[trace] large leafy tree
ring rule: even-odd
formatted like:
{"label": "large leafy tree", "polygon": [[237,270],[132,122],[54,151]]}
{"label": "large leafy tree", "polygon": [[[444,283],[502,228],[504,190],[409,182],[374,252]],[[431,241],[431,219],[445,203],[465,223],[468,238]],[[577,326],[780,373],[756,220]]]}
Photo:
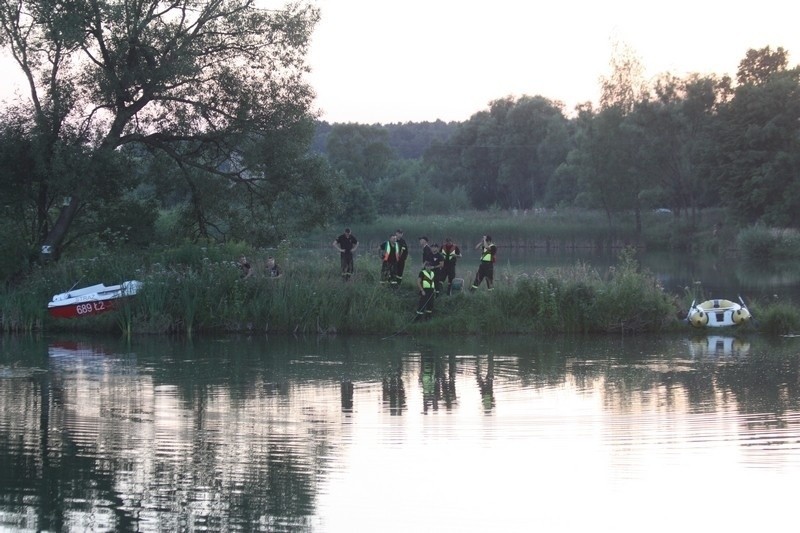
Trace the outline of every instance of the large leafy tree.
{"label": "large leafy tree", "polygon": [[373,184],[385,176],[390,163],[395,157],[388,143],[388,131],[379,125],[338,124],[333,126],[327,139],[327,149],[328,159],[334,169],[344,172],[347,177],[354,180],[362,179],[369,184]]}
{"label": "large leafy tree", "polygon": [[642,172],[654,179],[649,183],[652,188],[642,191],[640,195],[649,196],[651,207],[670,207],[677,217],[686,212],[696,216],[698,208],[715,201],[717,197],[709,179],[708,157],[713,145],[711,132],[718,108],[730,97],[730,79],[726,77],[691,75],[683,79],[665,74],[656,81],[653,91],[655,98],[638,105],[632,117],[642,132],[642,147],[639,163]]}
{"label": "large leafy tree", "polygon": [[576,149],[568,156],[568,162],[574,169],[579,178],[581,193],[576,200],[580,206],[601,208],[605,212],[610,225],[614,214],[635,208],[639,190],[635,181],[635,172],[632,166],[635,153],[634,138],[639,136],[628,128],[627,116],[620,107],[612,106],[597,111],[590,106],[583,106],[580,111],[576,124]]}
{"label": "large leafy tree", "polygon": [[740,64],[737,79],[739,83],[729,104],[721,108],[719,126],[717,130],[718,154],[716,181],[724,204],[743,222],[762,222],[775,225],[800,227],[800,67],[788,69],[788,53],[780,47],[774,51],[767,47],[760,50],[751,50]]}
{"label": "large leafy tree", "polygon": [[637,231],[641,232],[641,217],[642,203],[639,193],[647,187],[646,176],[640,169],[643,132],[633,117],[637,107],[649,97],[642,77],[643,67],[631,49],[619,44],[610,62],[611,74],[601,80],[600,109],[596,111],[590,105],[580,108],[577,127],[575,152],[567,159],[577,175],[583,192],[579,202],[585,205],[603,208],[611,225],[613,214],[630,210],[635,214]]}
{"label": "large leafy tree", "polygon": [[446,141],[433,144],[425,156],[425,162],[431,170],[431,177],[436,186],[445,189],[464,188],[473,206],[480,209],[496,206],[506,208],[527,208],[543,203],[547,185],[559,164],[563,162],[569,146],[568,123],[559,104],[540,96],[524,96],[518,99],[507,97],[491,102],[489,110],[476,113]]}
{"label": "large leafy tree", "polygon": [[[323,191],[312,183],[323,178],[323,166],[296,160],[288,162],[259,154],[288,136],[306,139],[302,124],[308,117],[313,94],[304,80],[306,51],[318,11],[302,3],[275,10],[259,9],[253,0],[168,1],[152,0],[84,0],[73,2],[54,0],[0,0],[0,44],[14,57],[28,83],[28,126],[36,164],[36,225],[40,244],[53,247],[61,242],[76,214],[103,191],[103,183],[114,182],[109,171],[124,145],[138,144],[172,159],[176,174],[189,182],[196,173],[222,179],[231,188],[247,191],[260,206],[273,204],[280,195],[269,184],[282,183],[281,195],[297,184],[309,184],[296,197]],[[67,198],[59,220],[51,224],[51,209],[56,199]],[[69,159],[84,163],[78,174]]]}
{"label": "large leafy tree", "polygon": [[498,178],[500,182],[504,204],[511,207],[528,208],[543,202],[546,188],[558,165],[565,160],[568,149],[567,121],[558,105],[541,96],[520,98],[509,107],[503,121],[504,126],[499,142],[503,147]]}

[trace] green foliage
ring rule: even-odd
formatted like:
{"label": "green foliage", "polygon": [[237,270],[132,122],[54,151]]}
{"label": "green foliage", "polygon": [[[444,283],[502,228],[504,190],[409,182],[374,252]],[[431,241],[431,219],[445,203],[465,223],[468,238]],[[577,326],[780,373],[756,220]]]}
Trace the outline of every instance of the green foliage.
{"label": "green foliage", "polygon": [[[440,120],[432,122],[416,122],[385,124],[376,124],[371,127],[385,131],[380,138],[398,158],[408,160],[419,160],[432,143],[448,139],[458,127],[458,122],[446,123]],[[317,123],[312,149],[318,153],[326,154],[328,139],[333,131],[338,129],[343,124],[330,124],[324,121]]]}
{"label": "green foliage", "polygon": [[3,247],[3,253],[0,253],[0,286],[10,281],[14,278],[27,270],[29,257],[32,251],[24,234],[20,232],[18,226],[9,220],[0,218],[0,241]]}
{"label": "green foliage", "polygon": [[633,254],[633,250],[628,249],[621,253],[618,266],[610,272],[610,278],[604,290],[598,292],[598,308],[603,313],[607,331],[633,332],[638,331],[657,331],[663,328],[673,309],[671,301],[666,296],[655,278],[639,270]]}
{"label": "green foliage", "polygon": [[[379,284],[379,262],[372,256],[359,256],[351,283],[341,281],[337,263],[329,256],[304,258],[289,246],[272,254],[281,258],[282,278],[268,278],[259,267],[254,277],[244,278],[231,257],[244,250],[241,245],[215,248],[186,245],[155,254],[145,261],[139,256],[103,256],[90,260],[67,260],[40,269],[16,289],[4,292],[2,302],[3,324],[6,329],[87,328],[123,331],[124,335],[147,333],[175,333],[189,336],[204,332],[349,333],[386,334],[405,331],[412,333],[459,332],[479,334],[526,332],[551,333],[635,332],[658,331],[666,325],[670,309],[667,298],[650,277],[637,271],[635,262],[627,255],[606,280],[586,265],[534,274],[507,275],[495,280],[495,291],[462,292],[437,299],[434,321],[413,323],[418,295],[410,282],[394,290]],[[101,282],[116,283],[132,278],[144,282],[142,290],[120,314],[78,321],[55,321],[45,317],[45,303],[55,292],[62,292],[73,286]],[[263,264],[263,252],[248,257],[255,265]]]}
{"label": "green foliage", "polygon": [[[308,42],[319,11],[305,3],[290,4],[283,9],[263,9],[246,0],[196,4],[182,3],[164,4],[160,10],[103,8],[90,3],[73,4],[68,9],[45,0],[26,0],[20,3],[0,1],[0,42],[26,74],[34,104],[26,102],[14,108],[13,124],[21,126],[2,140],[22,141],[23,163],[13,179],[21,182],[32,245],[63,241],[72,221],[69,217],[50,227],[64,196],[72,198],[71,206],[78,206],[72,237],[98,234],[98,225],[109,229],[101,238],[107,242],[145,240],[153,209],[145,203],[121,205],[114,202],[136,185],[127,179],[135,171],[137,180],[153,174],[146,159],[160,153],[157,164],[169,173],[154,185],[170,191],[163,209],[184,201],[185,236],[202,239],[239,239],[253,220],[269,220],[274,229],[255,241],[266,242],[299,226],[312,227],[330,214],[334,187],[324,163],[306,153],[314,129],[308,113],[314,96],[303,79]],[[184,188],[164,185],[169,181],[184,181]],[[4,165],[0,147],[0,167]]]}
{"label": "green foliage", "polygon": [[603,209],[610,218],[612,214],[639,209],[639,192],[650,185],[643,179],[648,175],[643,173],[639,167],[638,153],[642,135],[630,116],[623,113],[620,107],[612,106],[598,112],[584,111],[579,122],[579,134],[576,139],[576,147],[570,159],[579,178],[579,186],[592,202],[591,207]]}
{"label": "green foliage", "polygon": [[360,179],[371,185],[386,174],[390,161],[395,157],[387,143],[387,131],[381,127],[353,124],[340,124],[333,126],[327,139],[327,153],[329,162],[334,169],[343,172],[348,179]]}
{"label": "green foliage", "polygon": [[800,235],[796,230],[768,228],[760,225],[754,225],[740,231],[736,238],[737,247],[744,258],[753,263],[763,263],[774,261],[800,258]]}
{"label": "green foliage", "polygon": [[744,59],[740,62],[737,74],[737,80],[740,85],[757,85],[767,82],[773,75],[785,71],[788,65],[788,52],[781,47],[779,47],[774,51],[768,46],[758,50],[752,49],[748,50]]}
{"label": "green foliage", "polygon": [[105,203],[98,214],[99,225],[103,228],[100,234],[100,240],[106,244],[112,246],[116,245],[120,246],[129,245],[144,247],[153,242],[155,235],[155,222],[158,216],[156,202],[151,200],[143,202],[138,201],[132,198],[125,198],[120,201]]}
{"label": "green foliage", "polygon": [[[360,239],[370,239],[379,242],[385,239],[386,228],[402,228],[408,241],[425,234],[437,242],[450,235],[465,251],[471,250],[483,234],[490,233],[499,246],[556,246],[574,244],[587,244],[602,247],[614,239],[633,240],[635,233],[630,221],[616,218],[610,229],[604,215],[599,211],[569,209],[501,212],[469,211],[457,211],[451,214],[431,215],[380,216],[374,223],[352,228]],[[672,220],[668,218],[661,223],[669,230]]]}
{"label": "green foliage", "polygon": [[431,174],[431,181],[440,189],[449,190],[457,186],[464,188],[474,208],[485,209],[494,204],[502,208],[528,208],[543,202],[548,181],[566,156],[569,140],[567,121],[559,105],[540,96],[526,97],[515,100],[510,98],[500,99],[491,103],[489,111],[476,113],[447,140],[433,145],[424,157]]}
{"label": "green foliage", "polygon": [[767,48],[748,55],[741,65],[739,77],[742,82],[736,89],[732,100],[720,110],[716,133],[717,164],[715,169],[716,183],[720,190],[722,203],[746,223],[762,222],[771,225],[797,227],[800,223],[800,132],[800,67],[789,70],[785,70],[785,57],[780,48],[775,55]]}
{"label": "green foliage", "polygon": [[759,329],[766,334],[779,335],[800,333],[800,312],[797,308],[785,303],[776,303],[765,307],[755,306],[753,310]]}
{"label": "green foliage", "polygon": [[337,218],[347,224],[358,223],[371,223],[376,219],[377,215],[376,203],[361,178],[350,178],[343,187],[342,196],[341,208]]}

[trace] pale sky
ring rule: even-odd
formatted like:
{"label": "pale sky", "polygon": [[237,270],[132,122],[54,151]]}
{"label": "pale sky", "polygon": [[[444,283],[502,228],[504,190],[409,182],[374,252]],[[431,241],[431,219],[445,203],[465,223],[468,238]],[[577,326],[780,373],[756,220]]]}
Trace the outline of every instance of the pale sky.
{"label": "pale sky", "polygon": [[[327,122],[387,123],[433,121],[465,121],[500,97],[541,96],[563,102],[569,115],[577,104],[598,99],[600,77],[609,74],[613,42],[621,42],[633,50],[651,78],[668,71],[681,77],[693,72],[733,76],[749,48],[782,47],[789,51],[790,66],[800,64],[800,4],[790,0],[673,0],[669,3],[634,0],[552,0],[545,3],[528,0],[405,0],[396,3],[383,0],[309,0],[321,10],[321,21],[315,29],[308,59],[312,71],[307,79],[317,94],[315,108]],[[0,93],[8,95],[18,69],[8,58],[0,58],[0,67],[5,73]],[[283,6],[286,0],[260,0],[263,6]]]}
{"label": "pale sky", "polygon": [[518,0],[404,0],[398,3],[381,0],[314,0],[322,15],[314,34],[309,59],[312,71],[308,79],[317,93],[316,106],[328,122],[384,123],[443,120],[465,121],[476,112],[487,109],[490,101],[507,96],[538,95],[563,102],[569,114],[578,103],[598,100],[600,76],[609,75],[613,41],[621,42],[631,48],[643,65],[649,78],[668,71],[681,77],[691,72],[734,76],[748,49],[780,46],[789,51],[790,66],[800,63],[800,5],[790,0],[727,1],[715,0],[674,0],[670,2],[643,2],[639,0],[564,0],[545,2]]}

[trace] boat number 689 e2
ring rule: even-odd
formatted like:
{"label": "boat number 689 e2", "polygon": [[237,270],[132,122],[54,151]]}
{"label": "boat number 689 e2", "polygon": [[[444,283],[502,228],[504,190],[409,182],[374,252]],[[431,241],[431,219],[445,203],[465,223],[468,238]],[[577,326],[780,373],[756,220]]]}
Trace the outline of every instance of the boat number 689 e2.
{"label": "boat number 689 e2", "polygon": [[83,315],[104,310],[105,306],[105,302],[96,302],[92,303],[77,304],[76,308],[77,315]]}

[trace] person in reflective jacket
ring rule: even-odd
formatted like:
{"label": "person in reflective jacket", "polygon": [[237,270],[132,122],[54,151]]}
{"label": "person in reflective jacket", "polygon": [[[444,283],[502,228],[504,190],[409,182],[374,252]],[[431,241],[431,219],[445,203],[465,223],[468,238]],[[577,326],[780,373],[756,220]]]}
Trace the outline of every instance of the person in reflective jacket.
{"label": "person in reflective jacket", "polygon": [[380,245],[379,250],[382,261],[381,278],[381,283],[387,283],[393,287],[397,287],[399,281],[397,277],[397,266],[401,252],[398,244],[396,235],[392,233],[387,240]]}
{"label": "person in reflective jacket", "polygon": [[497,248],[493,243],[490,235],[484,235],[482,241],[476,245],[475,249],[481,249],[481,257],[478,270],[474,281],[470,289],[472,291],[476,290],[485,278],[488,290],[493,290],[493,265],[495,260]]}
{"label": "person in reflective jacket", "polygon": [[434,273],[429,262],[425,262],[422,269],[418,275],[417,284],[419,295],[419,299],[416,314],[417,319],[423,318],[429,319],[432,315],[434,304],[434,290],[435,286]]}

